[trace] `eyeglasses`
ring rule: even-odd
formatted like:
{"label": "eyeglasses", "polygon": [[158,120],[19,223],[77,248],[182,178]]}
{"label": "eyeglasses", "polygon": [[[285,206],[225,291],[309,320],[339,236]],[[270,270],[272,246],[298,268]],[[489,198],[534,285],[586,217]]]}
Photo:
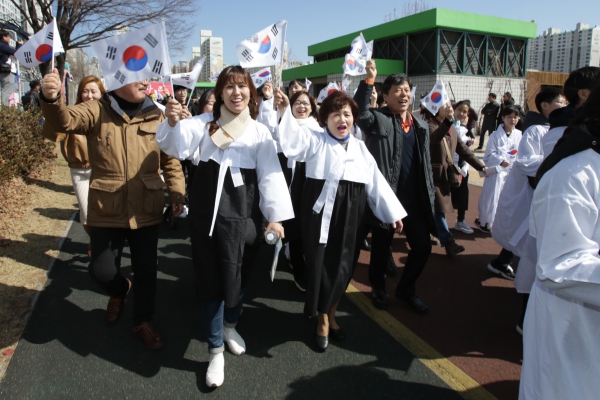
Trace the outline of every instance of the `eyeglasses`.
{"label": "eyeglasses", "polygon": [[311,104],[307,102],[296,101],[293,105],[295,107],[301,107],[299,106],[310,107],[311,105]]}

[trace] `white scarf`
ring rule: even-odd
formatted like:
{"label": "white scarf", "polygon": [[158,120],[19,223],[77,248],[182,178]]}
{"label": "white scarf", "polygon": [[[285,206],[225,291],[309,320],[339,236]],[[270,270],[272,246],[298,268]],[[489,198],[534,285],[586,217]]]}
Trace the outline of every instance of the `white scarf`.
{"label": "white scarf", "polygon": [[219,129],[211,136],[211,138],[215,145],[224,150],[228,148],[229,145],[242,136],[252,119],[248,107],[238,114],[235,114],[228,110],[226,106],[222,105],[220,109],[221,115],[218,121],[219,125]]}

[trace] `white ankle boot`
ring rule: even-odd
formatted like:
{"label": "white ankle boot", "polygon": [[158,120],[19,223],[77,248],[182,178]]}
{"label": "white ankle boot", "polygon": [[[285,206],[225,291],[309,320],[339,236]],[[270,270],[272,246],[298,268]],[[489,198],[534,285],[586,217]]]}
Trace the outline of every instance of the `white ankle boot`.
{"label": "white ankle boot", "polygon": [[245,353],[246,349],[245,343],[242,337],[237,332],[235,328],[231,328],[223,327],[223,338],[225,342],[226,342],[228,346],[230,351],[235,355],[241,355]]}
{"label": "white ankle boot", "polygon": [[209,387],[218,387],[222,385],[224,381],[224,355],[222,352],[217,354],[211,354],[209,363],[206,375],[206,385]]}

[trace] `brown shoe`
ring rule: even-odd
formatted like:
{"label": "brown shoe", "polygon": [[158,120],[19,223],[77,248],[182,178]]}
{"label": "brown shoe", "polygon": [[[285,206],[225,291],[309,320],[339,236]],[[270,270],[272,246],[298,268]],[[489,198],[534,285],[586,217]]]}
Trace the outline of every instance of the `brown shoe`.
{"label": "brown shoe", "polygon": [[152,324],[148,322],[145,322],[133,328],[136,334],[142,341],[147,348],[152,349],[158,349],[164,345],[164,340],[158,331],[154,328]]}
{"label": "brown shoe", "polygon": [[106,317],[107,323],[112,324],[116,323],[119,319],[123,311],[124,307],[125,299],[127,295],[131,288],[132,284],[130,280],[126,278],[128,285],[128,289],[126,294],[122,297],[110,297],[108,302],[107,309]]}
{"label": "brown shoe", "polygon": [[458,245],[453,237],[451,237],[447,239],[445,247],[446,252],[447,256],[451,257],[457,254],[461,253],[465,251],[464,247],[460,245]]}

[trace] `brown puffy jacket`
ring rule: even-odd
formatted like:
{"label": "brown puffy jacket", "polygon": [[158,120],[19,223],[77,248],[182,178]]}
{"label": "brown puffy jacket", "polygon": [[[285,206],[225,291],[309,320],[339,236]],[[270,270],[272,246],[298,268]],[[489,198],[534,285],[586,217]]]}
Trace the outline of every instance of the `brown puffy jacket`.
{"label": "brown puffy jacket", "polygon": [[[71,106],[65,106],[62,101],[50,102],[41,96],[40,104],[46,120],[45,124],[51,130],[68,134],[82,134],[87,137],[90,163],[92,170],[88,203],[88,225],[100,227],[125,228],[136,229],[160,223],[165,202],[163,191],[166,183],[171,202],[183,202],[185,189],[184,176],[178,160],[161,152],[156,143],[155,136],[157,125],[165,119],[164,115],[147,96],[136,116],[131,119],[120,109],[116,101],[106,93],[100,100],[86,102]],[[165,182],[159,177],[162,168]]]}
{"label": "brown puffy jacket", "polygon": [[82,135],[68,135],[64,133],[57,133],[54,129],[50,128],[50,124],[44,124],[42,131],[42,136],[47,139],[56,142],[61,142],[61,152],[65,160],[67,161],[69,168],[88,169],[90,168],[90,164],[89,160],[87,142],[86,136]]}

